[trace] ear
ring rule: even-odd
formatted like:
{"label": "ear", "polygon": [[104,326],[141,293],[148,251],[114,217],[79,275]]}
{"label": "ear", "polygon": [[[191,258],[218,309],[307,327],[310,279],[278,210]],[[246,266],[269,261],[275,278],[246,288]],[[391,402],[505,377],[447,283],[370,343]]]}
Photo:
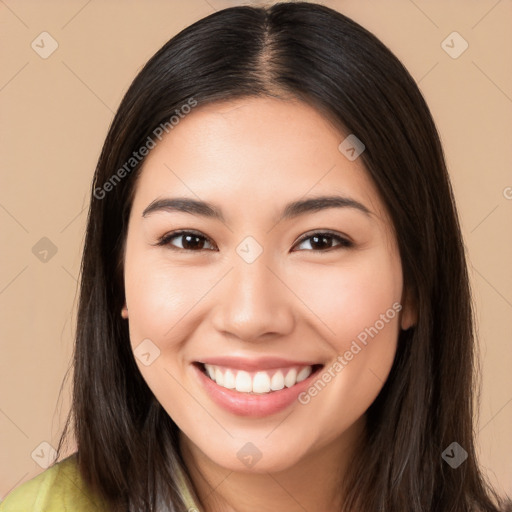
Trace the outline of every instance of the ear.
{"label": "ear", "polygon": [[400,321],[402,330],[406,330],[416,325],[418,316],[417,309],[417,304],[413,299],[412,295],[409,291],[404,289],[402,296],[402,302],[403,308],[401,314]]}
{"label": "ear", "polygon": [[121,311],[121,315],[123,319],[127,319],[128,317],[128,309],[125,303]]}

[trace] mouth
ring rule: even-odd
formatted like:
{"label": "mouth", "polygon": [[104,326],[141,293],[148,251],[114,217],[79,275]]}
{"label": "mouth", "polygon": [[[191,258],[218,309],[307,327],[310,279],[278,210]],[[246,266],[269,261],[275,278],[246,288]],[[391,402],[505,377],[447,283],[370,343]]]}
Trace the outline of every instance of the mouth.
{"label": "mouth", "polygon": [[286,388],[290,388],[307,379],[313,374],[318,372],[323,366],[322,364],[302,365],[264,370],[249,371],[217,365],[196,362],[195,364],[202,373],[219,386],[230,390],[234,390],[240,393],[259,395],[272,393],[280,391]]}
{"label": "mouth", "polygon": [[212,359],[207,362],[196,361],[191,365],[204,392],[214,403],[230,413],[240,416],[253,417],[265,417],[282,411],[290,407],[295,401],[296,406],[301,405],[297,397],[308,388],[324,366],[324,364],[283,363],[267,365],[255,362],[239,364],[232,360],[216,359],[214,365]]}

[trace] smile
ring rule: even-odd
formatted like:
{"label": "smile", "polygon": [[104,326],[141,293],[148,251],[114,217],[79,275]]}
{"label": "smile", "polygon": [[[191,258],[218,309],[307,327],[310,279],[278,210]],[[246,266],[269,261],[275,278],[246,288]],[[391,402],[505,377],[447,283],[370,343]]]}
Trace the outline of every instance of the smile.
{"label": "smile", "polygon": [[309,387],[313,380],[324,365],[306,362],[293,362],[282,359],[241,359],[225,357],[208,359],[203,362],[196,361],[191,366],[204,392],[214,403],[229,412],[240,416],[263,417],[277,413],[289,407],[294,403],[300,405],[297,399],[300,393]]}
{"label": "smile", "polygon": [[236,391],[244,393],[250,393],[263,394],[281,390],[286,387],[289,388],[309,377],[313,371],[313,367],[309,365],[307,366],[277,369],[271,370],[251,372],[207,364],[205,366],[206,374],[219,385],[227,389],[236,389]]}

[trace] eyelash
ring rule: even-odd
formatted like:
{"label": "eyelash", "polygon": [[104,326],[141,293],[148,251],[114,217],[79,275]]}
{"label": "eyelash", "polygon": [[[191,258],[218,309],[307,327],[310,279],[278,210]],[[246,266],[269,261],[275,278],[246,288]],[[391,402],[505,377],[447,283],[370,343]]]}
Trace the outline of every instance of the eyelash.
{"label": "eyelash", "polygon": [[[317,231],[304,236],[294,245],[299,245],[303,242],[317,236],[326,236],[339,242],[336,246],[325,249],[311,249],[307,251],[321,253],[330,252],[333,250],[343,248],[350,248],[354,246],[353,242],[337,234],[327,231]],[[173,246],[170,241],[175,238],[186,235],[192,235],[207,241],[211,244],[214,245],[209,238],[204,236],[198,232],[186,230],[177,230],[161,237],[156,244],[158,246],[167,246],[172,250],[187,252],[198,252],[212,249],[200,249],[196,250],[177,247]]]}

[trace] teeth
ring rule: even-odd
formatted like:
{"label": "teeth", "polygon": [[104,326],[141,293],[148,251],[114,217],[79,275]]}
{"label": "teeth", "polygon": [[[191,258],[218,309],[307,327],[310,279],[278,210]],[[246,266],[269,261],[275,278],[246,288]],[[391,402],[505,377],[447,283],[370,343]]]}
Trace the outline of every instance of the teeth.
{"label": "teeth", "polygon": [[205,367],[209,377],[213,380],[215,380],[215,369],[210,365],[205,365]]}
{"label": "teeth", "polygon": [[294,369],[290,369],[292,370],[289,370],[285,377],[284,382],[286,387],[292,387],[297,381],[296,382],[297,371]]}
{"label": "teeth", "polygon": [[224,376],[222,372],[218,367],[215,371],[215,379],[217,383],[221,386],[225,385],[224,384]]}
{"label": "teeth", "polygon": [[312,370],[311,366],[307,366],[309,367],[305,367],[300,370],[296,378],[297,382],[300,382],[304,380],[308,377],[309,377],[312,372]]}
{"label": "teeth", "polygon": [[[236,390],[240,392],[252,392],[252,382],[250,374],[244,371],[238,371],[236,378]],[[218,383],[221,387],[224,383],[219,383],[216,379],[217,385]],[[216,374],[217,376],[217,371]]]}
{"label": "teeth", "polygon": [[224,375],[224,381],[223,386],[229,389],[235,389],[236,385],[235,375],[234,374],[231,370],[227,370]]}
{"label": "teeth", "polygon": [[219,385],[228,389],[235,389],[239,392],[263,394],[284,389],[285,387],[289,388],[309,377],[312,372],[312,367],[308,366],[296,368],[281,369],[266,371],[259,371],[251,373],[246,371],[230,369],[207,364],[204,364],[207,375]]}
{"label": "teeth", "polygon": [[255,393],[268,393],[270,390],[270,378],[267,373],[263,372],[258,372],[253,379],[252,390]]}
{"label": "teeth", "polygon": [[270,387],[274,391],[283,389],[285,385],[284,381],[284,377],[282,372],[278,370],[273,376],[271,380]]}

